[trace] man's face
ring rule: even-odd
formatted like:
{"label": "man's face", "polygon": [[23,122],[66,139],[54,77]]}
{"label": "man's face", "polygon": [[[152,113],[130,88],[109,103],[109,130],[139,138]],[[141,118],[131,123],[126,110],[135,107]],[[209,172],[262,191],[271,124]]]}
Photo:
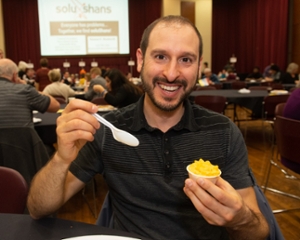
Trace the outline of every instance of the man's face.
{"label": "man's face", "polygon": [[149,43],[144,57],[140,49],[137,50],[138,70],[141,74],[142,80],[146,94],[146,101],[148,96],[152,103],[161,110],[170,111],[177,109],[188,96],[194,87],[199,75],[201,63],[199,53],[199,39],[193,28],[190,26],[184,25],[159,23],[152,31],[149,38]]}

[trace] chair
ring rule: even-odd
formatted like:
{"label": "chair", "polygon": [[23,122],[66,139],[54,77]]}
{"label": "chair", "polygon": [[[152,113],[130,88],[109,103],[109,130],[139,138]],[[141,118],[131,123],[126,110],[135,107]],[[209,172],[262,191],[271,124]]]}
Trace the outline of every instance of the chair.
{"label": "chair", "polygon": [[286,102],[282,102],[284,103],[280,103],[276,105],[275,110],[275,114],[276,118],[278,116],[283,116],[284,106],[285,108]]}
{"label": "chair", "polygon": [[[298,150],[300,147],[300,121],[283,117],[284,116],[276,116],[274,128],[275,128],[275,133],[278,150],[281,159],[281,163],[288,169],[296,173],[300,174],[300,153]],[[270,178],[271,167],[275,164],[272,163],[275,162],[271,159],[267,174],[266,182],[263,188],[265,189],[282,195],[300,200],[300,196],[295,195],[285,192],[281,191],[277,189],[268,187],[268,185]],[[290,211],[300,210],[299,206],[298,208],[284,209],[273,210],[273,213],[280,213]],[[285,171],[282,171],[285,175],[286,178],[294,179],[299,180],[299,179],[292,175],[286,174]]]}
{"label": "chair", "polygon": [[275,109],[278,103],[285,103],[289,97],[289,94],[284,94],[282,95],[270,95],[265,97],[263,103],[263,110],[262,115],[264,120],[273,122],[275,115]]}
{"label": "chair", "polygon": [[213,86],[217,89],[222,89],[223,87],[223,83],[215,83]]}
{"label": "chair", "polygon": [[61,104],[66,104],[66,99],[62,96],[51,96],[53,97]]}
{"label": "chair", "polygon": [[108,104],[103,97],[97,97],[93,99],[92,100],[91,102],[97,105],[108,105]]}
{"label": "chair", "polygon": [[21,174],[17,171],[13,169],[5,167],[0,166],[0,213],[6,213],[23,214],[26,207],[26,203],[28,191],[28,186],[25,180]]}
{"label": "chair", "polygon": [[199,95],[201,96],[196,96],[194,99],[195,103],[203,107],[208,109],[219,113],[223,113],[227,104],[227,101],[225,97],[224,96],[208,95]]}
{"label": "chair", "polygon": [[280,83],[271,83],[271,86],[272,90],[283,90],[284,88],[282,84]]}
{"label": "chair", "polygon": [[231,84],[231,88],[233,89],[237,89],[238,90],[244,88],[246,88],[246,83],[243,81],[242,81],[236,80],[238,81],[233,81]]}
{"label": "chair", "polygon": [[33,177],[47,162],[49,158],[47,151],[42,141],[37,133],[33,128],[27,127],[17,127],[13,128],[0,128],[0,166],[8,167],[17,170],[25,179],[29,186]]}

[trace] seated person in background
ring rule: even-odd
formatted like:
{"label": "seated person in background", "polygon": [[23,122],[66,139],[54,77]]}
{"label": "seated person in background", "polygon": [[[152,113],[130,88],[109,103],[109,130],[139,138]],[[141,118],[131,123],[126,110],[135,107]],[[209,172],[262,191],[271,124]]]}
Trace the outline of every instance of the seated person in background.
{"label": "seated person in background", "polygon": [[205,78],[205,74],[204,71],[207,67],[208,69],[208,62],[204,62],[203,65],[203,69],[202,67],[203,70],[201,76],[202,79]]}
{"label": "seated person in background", "polygon": [[286,84],[295,84],[297,80],[299,80],[298,74],[298,70],[299,68],[298,64],[294,63],[290,63],[287,68],[286,72],[285,73],[281,73],[280,80],[281,83]]}
{"label": "seated person in background", "polygon": [[26,82],[18,77],[18,68],[16,64],[9,59],[0,59],[0,127],[34,127],[32,111],[36,110],[42,113],[47,112],[55,112],[59,109],[60,105],[53,97],[40,93],[34,88],[26,84]]}
{"label": "seated person in background", "polygon": [[218,77],[220,81],[225,80],[227,79],[228,73],[226,69],[221,69],[223,70],[218,73]]}
{"label": "seated person in background", "polygon": [[34,69],[30,68],[27,68],[25,74],[24,76],[23,74],[23,81],[24,79],[27,83],[28,84],[32,86],[35,86],[35,82],[34,77],[35,77],[35,73]]}
{"label": "seated person in background", "polygon": [[61,82],[67,85],[71,86],[72,84],[72,80],[68,71],[67,70],[64,74],[62,79]]}
{"label": "seated person in background", "polygon": [[272,65],[274,65],[274,63],[271,63],[271,64],[265,67],[263,73],[263,78],[266,78],[271,76],[270,71],[269,71]]}
{"label": "seated person in background", "polygon": [[265,80],[269,82],[280,82],[281,73],[279,67],[277,65],[273,64],[273,66],[272,64],[269,70],[270,76],[271,77],[265,77]]}
{"label": "seated person in background", "polygon": [[143,93],[141,89],[128,80],[126,77],[120,70],[116,69],[110,69],[106,74],[105,78],[107,90],[104,89],[103,86],[99,85],[94,85],[94,91],[98,92],[102,94],[106,102],[111,105],[119,108],[124,107],[133,103],[137,102],[140,97],[141,97]]}
{"label": "seated person in background", "polygon": [[[70,102],[57,121],[58,149],[46,166],[38,172],[31,184],[27,206],[32,217],[37,219],[54,213],[98,173],[104,174],[108,186],[113,213],[111,221],[113,228],[138,234],[150,239],[164,240],[177,239],[183,240],[192,239],[266,239],[269,233],[269,227],[258,206],[249,167],[246,147],[241,133],[236,124],[225,116],[207,110],[195,104],[191,104],[188,98],[201,74],[202,39],[198,30],[190,21],[180,16],[167,16],[154,21],[144,32],[140,46],[136,53],[137,59],[137,69],[141,74],[145,95],[141,97],[137,103],[106,114],[105,118],[116,126],[128,131],[139,139],[140,143],[138,147],[130,147],[114,140],[110,130],[101,124],[90,114],[98,111],[98,106],[76,99]],[[188,177],[186,166],[199,157],[211,160],[212,164],[218,164],[222,172],[215,184],[204,178],[200,178],[196,181]]]}
{"label": "seated person in background", "polygon": [[205,78],[209,85],[213,85],[220,82],[219,81],[219,80],[216,74],[213,74],[210,68],[205,68],[203,72],[204,72],[204,77],[202,78]]}
{"label": "seated person in background", "polygon": [[283,112],[283,116],[287,118],[295,119],[296,120],[300,120],[300,88],[298,88],[294,90],[289,97],[285,105],[284,111]]}
{"label": "seated person in background", "polygon": [[256,80],[259,81],[263,79],[263,75],[260,72],[260,71],[259,67],[255,66],[257,67],[254,67],[252,73],[251,73],[247,76],[245,80],[248,81],[252,80]]}
{"label": "seated person in background", "polygon": [[27,63],[23,61],[19,61],[18,66],[18,77],[23,80],[25,73],[26,75],[26,70],[28,67]]}
{"label": "seated person in background", "polygon": [[101,85],[105,90],[106,88],[106,81],[101,75],[101,69],[98,67],[93,67],[92,69],[91,67],[90,74],[91,80],[89,84],[88,83],[85,89],[86,94],[85,92],[84,98],[89,101],[93,100],[96,97],[103,97],[103,95],[93,90],[94,85]]}
{"label": "seated person in background", "polygon": [[232,68],[228,68],[227,71],[228,74],[226,79],[229,80],[238,80],[238,78],[236,74],[233,70]]}
{"label": "seated person in background", "polygon": [[69,97],[74,97],[75,95],[75,91],[67,85],[61,82],[61,76],[60,69],[52,69],[54,70],[50,70],[48,74],[49,78],[52,83],[48,85],[44,88],[43,92],[52,96],[60,96],[64,98],[67,101]]}

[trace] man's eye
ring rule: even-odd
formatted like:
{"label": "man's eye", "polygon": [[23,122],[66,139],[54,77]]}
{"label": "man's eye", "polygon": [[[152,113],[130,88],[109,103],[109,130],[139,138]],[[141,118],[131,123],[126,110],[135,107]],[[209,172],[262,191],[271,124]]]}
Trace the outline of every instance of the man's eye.
{"label": "man's eye", "polygon": [[188,63],[192,62],[190,58],[182,58],[182,62],[184,62]]}
{"label": "man's eye", "polygon": [[157,55],[156,58],[161,60],[165,59],[165,56],[163,55]]}

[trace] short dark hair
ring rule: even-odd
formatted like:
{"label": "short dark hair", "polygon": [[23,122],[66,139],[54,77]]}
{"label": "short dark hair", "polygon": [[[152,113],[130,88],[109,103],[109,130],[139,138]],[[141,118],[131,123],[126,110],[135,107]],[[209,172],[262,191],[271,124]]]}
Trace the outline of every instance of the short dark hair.
{"label": "short dark hair", "polygon": [[145,55],[149,42],[149,38],[152,31],[157,24],[162,23],[178,23],[184,25],[188,25],[192,27],[197,35],[199,39],[199,59],[201,58],[203,51],[203,44],[202,37],[200,33],[194,24],[189,20],[188,19],[181,16],[170,15],[168,16],[162,17],[158,19],[153,22],[145,29],[140,43],[140,47],[143,55]]}
{"label": "short dark hair", "polygon": [[279,67],[278,66],[274,64],[274,66],[273,64],[270,68],[270,70],[273,70],[277,72],[280,71]]}
{"label": "short dark hair", "polygon": [[48,65],[48,59],[46,58],[41,58],[40,61],[40,65],[43,67],[47,67]]}

